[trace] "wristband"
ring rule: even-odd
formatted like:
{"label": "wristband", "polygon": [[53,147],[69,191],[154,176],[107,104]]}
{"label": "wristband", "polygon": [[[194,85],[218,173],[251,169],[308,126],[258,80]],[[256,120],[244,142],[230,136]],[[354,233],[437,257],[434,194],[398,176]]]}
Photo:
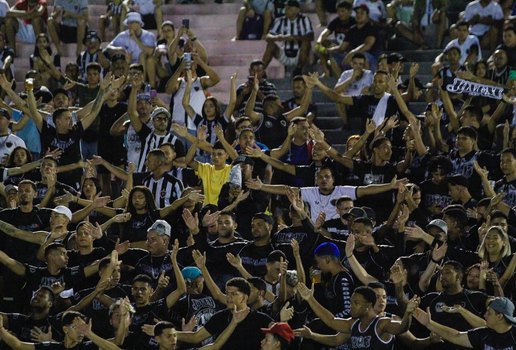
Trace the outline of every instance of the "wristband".
{"label": "wristband", "polygon": [[434,263],[439,265],[441,263],[442,259],[437,261],[432,258],[434,257],[431,257],[431,261],[434,262]]}
{"label": "wristband", "polygon": [[350,256],[346,256],[347,259],[349,259],[354,256],[353,252]]}

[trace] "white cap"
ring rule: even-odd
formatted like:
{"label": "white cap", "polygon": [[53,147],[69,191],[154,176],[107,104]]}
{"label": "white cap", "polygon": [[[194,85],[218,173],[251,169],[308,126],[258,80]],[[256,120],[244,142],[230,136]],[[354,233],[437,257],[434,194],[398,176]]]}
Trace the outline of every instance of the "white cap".
{"label": "white cap", "polygon": [[141,24],[143,26],[144,24],[141,17],[140,13],[136,12],[129,12],[126,17],[126,18],[123,23],[124,23],[124,25],[128,26],[129,23],[133,22],[137,22]]}
{"label": "white cap", "polygon": [[148,232],[154,231],[160,235],[165,235],[169,237],[171,236],[171,227],[169,223],[163,220],[156,220],[153,224],[147,231]]}
{"label": "white cap", "polygon": [[51,210],[56,213],[59,214],[65,215],[71,222],[72,218],[72,213],[70,209],[64,206],[60,205],[52,209]]}

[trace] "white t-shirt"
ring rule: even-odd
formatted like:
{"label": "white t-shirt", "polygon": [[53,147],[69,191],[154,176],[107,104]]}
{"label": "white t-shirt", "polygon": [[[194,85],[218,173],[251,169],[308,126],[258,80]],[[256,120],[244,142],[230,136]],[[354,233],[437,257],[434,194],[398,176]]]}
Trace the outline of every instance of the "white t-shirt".
{"label": "white t-shirt", "polygon": [[335,206],[331,202],[332,200],[337,199],[343,196],[347,196],[354,200],[357,198],[356,192],[357,190],[357,186],[335,186],[333,192],[328,195],[322,195],[318,187],[304,187],[300,188],[302,198],[304,202],[308,203],[312,220],[316,220],[320,212],[325,212],[326,216],[326,221],[338,217]]}
{"label": "white t-shirt", "polygon": [[[504,16],[501,6],[496,2],[492,1],[485,7],[480,4],[480,0],[475,0],[477,1],[470,2],[467,6],[464,13],[464,20],[469,22],[477,13],[482,17],[486,17],[491,16],[495,20],[502,20]],[[470,26],[470,33],[479,37],[482,36],[489,30],[490,26],[488,25],[477,23],[477,24]]]}
{"label": "white t-shirt", "polygon": [[[187,121],[186,125],[189,130],[196,130],[196,126],[193,122],[192,118],[188,117],[183,107],[182,102],[185,90],[186,84],[183,78],[181,78],[179,87],[174,97],[174,104],[172,114],[172,122],[180,124],[185,126],[185,120]],[[201,83],[200,78],[196,78],[193,82],[190,94],[190,105],[194,110],[197,114],[202,115],[202,107],[206,99],[206,97]]]}
{"label": "white t-shirt", "polygon": [[[347,90],[344,91],[344,94],[351,96],[357,96],[361,94],[363,89],[371,85],[373,81],[374,74],[369,70],[364,70],[362,76],[359,80],[355,81],[350,85],[349,85]],[[353,73],[353,69],[350,69],[343,72],[338,80],[337,85],[345,81],[351,77]]]}
{"label": "white t-shirt", "polygon": [[459,48],[461,54],[460,63],[461,65],[465,64],[467,58],[472,48],[476,46],[477,56],[477,61],[482,59],[482,53],[480,45],[478,38],[474,35],[468,35],[464,43],[460,44],[458,39],[454,39],[447,44],[444,51],[448,50],[450,48],[455,47]]}
{"label": "white t-shirt", "polygon": [[10,133],[5,136],[0,136],[0,156],[2,159],[10,154],[16,147],[20,146],[25,148],[26,146],[24,141],[19,137],[11,133]]}
{"label": "white t-shirt", "polygon": [[371,0],[354,0],[353,4],[353,8],[365,4],[369,9],[369,18],[373,21],[378,22],[383,19],[387,19],[387,14],[385,4],[380,0],[373,1]]}
{"label": "white t-shirt", "polygon": [[6,0],[0,0],[0,18],[2,18],[6,17],[7,14],[10,8],[10,7]]}
{"label": "white t-shirt", "polygon": [[[129,32],[129,29],[118,34],[112,41],[108,46],[118,47],[122,47],[126,51],[131,53],[131,63],[139,63],[139,58],[142,52],[141,48],[138,45],[135,40],[131,39]],[[152,32],[142,29],[142,33],[140,37],[141,42],[146,46],[155,48],[156,44],[156,37]]]}

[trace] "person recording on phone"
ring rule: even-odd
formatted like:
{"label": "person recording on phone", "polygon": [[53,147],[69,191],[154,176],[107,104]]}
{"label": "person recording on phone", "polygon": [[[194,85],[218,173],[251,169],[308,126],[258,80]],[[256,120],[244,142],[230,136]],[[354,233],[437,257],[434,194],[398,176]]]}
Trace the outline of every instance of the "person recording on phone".
{"label": "person recording on phone", "polygon": [[[190,134],[196,135],[196,126],[185,110],[182,103],[187,84],[185,78],[187,69],[192,72],[192,81],[190,93],[190,105],[194,110],[196,114],[202,115],[202,108],[206,98],[205,89],[212,87],[220,82],[220,77],[206,62],[199,53],[195,45],[191,45],[198,39],[194,37],[185,42],[183,58],[172,76],[167,83],[165,88],[165,92],[173,96],[170,106],[172,114],[172,122],[186,126]],[[189,30],[189,19],[183,20],[183,27]],[[199,68],[206,73],[201,76],[199,74]]]}

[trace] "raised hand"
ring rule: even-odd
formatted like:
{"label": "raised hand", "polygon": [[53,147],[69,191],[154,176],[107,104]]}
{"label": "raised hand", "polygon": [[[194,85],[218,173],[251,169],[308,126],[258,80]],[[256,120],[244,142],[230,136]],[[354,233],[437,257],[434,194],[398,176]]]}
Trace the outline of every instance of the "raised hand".
{"label": "raised hand", "polygon": [[395,284],[401,284],[403,281],[403,272],[399,262],[395,262],[397,263],[394,263],[390,270],[390,272],[389,276],[391,281]]}
{"label": "raised hand", "polygon": [[165,271],[162,271],[158,279],[158,282],[157,287],[161,289],[163,289],[167,288],[170,282],[170,277],[169,277],[165,275]]}
{"label": "raised hand", "polygon": [[441,307],[442,310],[447,313],[460,313],[462,306],[461,305],[447,306],[445,305]]}
{"label": "raised hand", "polygon": [[125,242],[120,243],[118,238],[116,245],[115,246],[115,250],[119,253],[117,254],[121,255],[125,253],[129,250],[130,246],[130,242],[129,240],[123,241]]}
{"label": "raised hand", "polygon": [[233,319],[232,317],[232,322],[240,323],[241,322],[248,316],[250,312],[250,308],[248,308],[248,307],[240,311],[237,310],[236,305],[234,305],[234,309],[232,311]]}
{"label": "raised hand", "polygon": [[177,257],[180,246],[178,239],[176,238],[172,246],[171,256],[171,260],[172,264],[176,263],[177,261]]}
{"label": "raised hand", "polygon": [[409,301],[407,304],[406,308],[406,312],[409,313],[413,313],[418,307],[421,300],[417,295],[414,295]]}
{"label": "raised hand", "polygon": [[419,308],[417,308],[414,312],[414,314],[413,315],[416,320],[424,326],[427,327],[429,326],[432,320],[431,319],[430,307],[429,309],[428,307],[426,312]]}
{"label": "raised hand", "polygon": [[249,189],[256,190],[261,190],[263,184],[260,178],[258,176],[257,179],[253,179],[247,180],[246,179],[245,184]]}
{"label": "raised hand", "polygon": [[40,327],[36,327],[32,328],[30,332],[30,336],[31,340],[38,343],[46,341],[51,341],[52,339],[52,328],[53,327],[49,326],[47,332],[44,332]]}
{"label": "raised hand", "polygon": [[187,199],[196,203],[203,202],[205,198],[206,197],[197,190],[193,190],[186,196],[189,198]]}
{"label": "raised hand", "polygon": [[202,254],[200,251],[195,249],[195,250],[192,251],[192,256],[194,261],[196,265],[199,269],[203,269],[205,267],[206,263],[206,253]]}
{"label": "raised hand", "polygon": [[175,123],[173,123],[171,127],[172,127],[172,131],[179,136],[185,138],[188,132],[188,131],[186,126]]}
{"label": "raised hand", "polygon": [[195,215],[192,215],[191,211],[189,209],[185,208],[184,208],[182,213],[182,217],[185,224],[190,231],[196,230],[198,228],[199,224],[198,213],[195,213]]}
{"label": "raised hand", "polygon": [[242,265],[242,261],[239,255],[234,255],[231,253],[227,253],[226,256],[227,261],[234,267],[236,268],[241,266]]}
{"label": "raised hand", "polygon": [[287,322],[292,319],[292,318],[294,314],[294,307],[289,307],[290,305],[291,304],[287,301],[280,311],[280,322]]}
{"label": "raised hand", "polygon": [[123,223],[128,222],[131,218],[131,214],[127,212],[128,213],[123,213],[115,215],[115,217],[113,217],[114,222],[117,223]]}
{"label": "raised hand", "polygon": [[376,123],[371,119],[367,119],[366,122],[365,132],[368,134],[373,134],[376,129]]}
{"label": "raised hand", "polygon": [[193,331],[197,325],[198,321],[196,317],[197,316],[192,316],[188,322],[186,324],[184,317],[182,320],[182,331]]}
{"label": "raised hand", "polygon": [[315,229],[319,229],[322,227],[326,220],[326,213],[324,212],[320,212],[314,224]]}
{"label": "raised hand", "polygon": [[416,77],[417,74],[419,70],[419,64],[415,63],[412,63],[409,70],[409,77],[412,78]]}
{"label": "raised hand", "polygon": [[207,227],[215,225],[217,222],[217,220],[220,215],[220,211],[217,211],[213,213],[212,214],[210,210],[208,210],[204,216],[202,220],[202,225],[203,227]]}
{"label": "raised hand", "polygon": [[313,288],[311,289],[308,288],[304,283],[300,282],[296,285],[296,290],[303,300],[308,300],[313,297],[313,292],[314,294]]}
{"label": "raised hand", "polygon": [[308,339],[311,339],[313,336],[313,332],[307,326],[303,326],[303,328],[299,328],[294,330],[294,333],[296,337],[300,337]]}
{"label": "raised hand", "polygon": [[296,239],[292,239],[290,245],[291,243],[292,252],[293,250],[293,254],[296,258],[296,256],[300,256],[300,249],[298,241]]}
{"label": "raised hand", "polygon": [[432,251],[432,260],[437,261],[441,261],[445,256],[448,248],[448,244],[446,243],[444,243],[439,246],[440,245],[435,245]]}
{"label": "raised hand", "polygon": [[484,167],[482,168],[476,160],[473,162],[474,168],[474,169],[481,178],[487,178],[489,174],[489,171]]}

